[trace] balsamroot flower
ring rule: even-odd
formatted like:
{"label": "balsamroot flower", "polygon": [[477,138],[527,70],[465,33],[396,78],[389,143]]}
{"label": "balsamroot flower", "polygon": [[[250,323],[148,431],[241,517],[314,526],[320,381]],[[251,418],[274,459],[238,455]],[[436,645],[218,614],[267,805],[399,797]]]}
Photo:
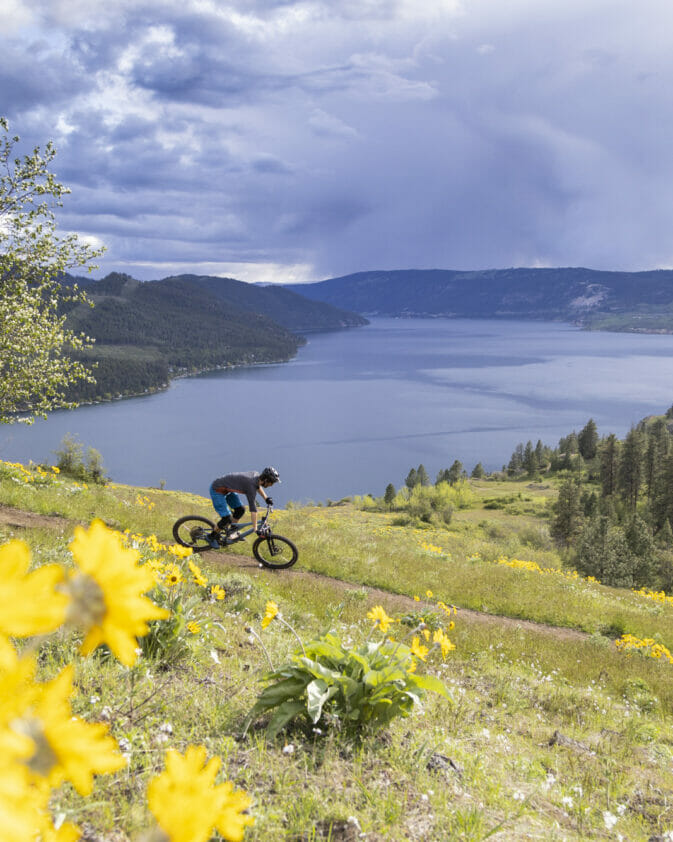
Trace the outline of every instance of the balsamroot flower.
{"label": "balsamroot flower", "polygon": [[75,530],[75,537],[70,546],[71,552],[79,570],[68,582],[66,588],[72,599],[68,619],[74,624],[83,626],[87,633],[80,649],[87,655],[104,642],[123,665],[133,666],[137,658],[137,637],[146,635],[149,629],[148,621],[167,618],[171,613],[157,606],[142,594],[155,586],[155,576],[150,568],[138,564],[139,552],[124,546],[122,536],[107,527],[99,520],[94,520],[88,531],[79,526]]}
{"label": "balsamroot flower", "polygon": [[58,591],[57,587],[64,577],[64,569],[58,564],[48,564],[29,572],[31,554],[28,545],[19,540],[14,540],[0,547],[0,604],[2,608],[0,615],[0,634],[9,637],[25,637],[52,632],[62,625],[65,620],[69,600],[66,595]]}
{"label": "balsamroot flower", "polygon": [[162,773],[150,781],[147,790],[148,805],[158,824],[171,842],[207,842],[214,827],[229,842],[240,842],[243,838],[246,826],[254,824],[254,818],[245,812],[251,806],[251,798],[243,791],[234,791],[232,783],[214,784],[221,760],[215,757],[206,762],[207,751],[204,746],[189,746],[183,756],[174,749],[167,750],[166,767]]}
{"label": "balsamroot flower", "polygon": [[38,684],[34,679],[36,664],[33,658],[16,658],[14,665],[0,672],[3,688],[9,691],[0,705],[0,755],[22,769],[33,787],[54,788],[69,780],[81,795],[89,795],[92,789],[94,775],[115,772],[126,765],[115,740],[108,734],[108,724],[90,723],[72,715],[70,699],[74,693],[73,682],[74,667],[68,665],[54,680]]}
{"label": "balsamroot flower", "polygon": [[210,587],[210,592],[211,598],[218,600],[224,600],[226,593],[222,587],[218,585],[214,585]]}
{"label": "balsamroot flower", "polygon": [[261,622],[262,629],[266,629],[272,621],[279,613],[279,607],[276,602],[269,600],[266,604],[264,616]]}
{"label": "balsamroot flower", "polygon": [[420,643],[420,638],[416,636],[412,639],[412,643],[410,649],[412,654],[419,658],[421,660],[425,661],[429,651],[428,647],[424,646]]}
{"label": "balsamroot flower", "polygon": [[190,560],[188,563],[189,568],[193,576],[193,580],[196,585],[203,587],[207,586],[208,580],[204,576],[200,568],[194,563]]}
{"label": "balsamroot flower", "polygon": [[447,654],[451,651],[455,650],[455,646],[442,629],[437,629],[433,635],[433,643],[439,644],[443,659],[445,659]]}
{"label": "balsamroot flower", "polygon": [[379,605],[372,608],[367,614],[367,618],[373,621],[379,627],[381,632],[385,634],[390,626],[394,621],[394,619],[388,616],[383,607]]}
{"label": "balsamroot flower", "polygon": [[116,741],[108,734],[108,725],[103,723],[89,723],[71,714],[70,697],[75,693],[72,684],[74,668],[68,665],[53,681],[38,686],[39,692],[32,707],[12,726],[15,730],[31,738],[35,745],[34,753],[27,761],[28,767],[34,774],[45,778],[51,788],[56,788],[66,780],[70,781],[78,792],[84,796],[89,795],[93,788],[94,775],[113,773],[126,766],[126,761],[119,751]]}

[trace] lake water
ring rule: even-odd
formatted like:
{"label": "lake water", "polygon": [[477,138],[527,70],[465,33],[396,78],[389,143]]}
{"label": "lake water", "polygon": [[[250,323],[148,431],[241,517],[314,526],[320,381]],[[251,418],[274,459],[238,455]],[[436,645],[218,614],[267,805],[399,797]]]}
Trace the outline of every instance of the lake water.
{"label": "lake water", "polygon": [[367,327],[310,336],[308,343],[290,363],[212,373],[174,381],[168,390],[158,394],[53,413],[46,421],[0,428],[0,459],[54,463],[54,452],[67,432],[100,451],[107,471],[115,481],[142,486],[158,485],[205,494],[212,479],[226,472],[276,465],[284,481],[273,493],[276,502],[337,499],[355,493],[382,493],[390,481],[398,488],[410,468],[423,463],[432,478],[458,458],[469,471],[480,460],[487,469],[497,469],[507,462],[517,442],[540,439],[551,445],[593,416],[602,436],[612,431],[621,436],[644,415],[664,412],[673,402],[673,336],[581,332],[569,325],[555,323],[467,320],[376,319]]}

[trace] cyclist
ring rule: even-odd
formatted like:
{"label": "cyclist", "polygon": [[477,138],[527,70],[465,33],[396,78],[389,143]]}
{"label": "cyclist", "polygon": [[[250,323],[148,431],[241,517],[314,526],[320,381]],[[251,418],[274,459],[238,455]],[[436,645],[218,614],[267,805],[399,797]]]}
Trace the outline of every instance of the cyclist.
{"label": "cyclist", "polygon": [[246,497],[251,517],[253,527],[257,532],[257,515],[256,497],[258,493],[268,505],[273,505],[273,501],[264,490],[281,481],[277,470],[272,467],[265,467],[260,473],[253,471],[227,474],[214,480],[210,487],[210,494],[213,505],[220,518],[210,537],[213,547],[219,546],[219,535],[223,529],[228,537],[237,537],[236,524],[246,511],[238,494],[242,494]]}

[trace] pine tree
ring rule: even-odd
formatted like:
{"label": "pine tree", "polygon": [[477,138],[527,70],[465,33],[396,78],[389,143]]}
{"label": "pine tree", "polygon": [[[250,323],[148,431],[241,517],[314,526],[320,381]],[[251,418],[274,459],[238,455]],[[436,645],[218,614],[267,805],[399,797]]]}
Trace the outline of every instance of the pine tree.
{"label": "pine tree", "polygon": [[417,469],[416,475],[417,477],[417,485],[427,486],[432,485],[428,474],[423,464],[420,464]]}
{"label": "pine tree", "polygon": [[526,444],[523,459],[523,467],[530,478],[537,473],[538,468],[538,464],[534,448],[530,439]]}
{"label": "pine tree", "polygon": [[598,448],[598,436],[596,424],[593,419],[589,419],[586,425],[580,432],[577,438],[578,448],[582,458],[588,461],[592,460],[596,456]]}
{"label": "pine tree", "polygon": [[384,502],[390,510],[395,499],[396,493],[395,486],[390,482],[386,487],[384,494]]}
{"label": "pine tree", "polygon": [[601,442],[600,451],[600,472],[601,492],[604,497],[612,496],[617,491],[617,476],[618,472],[620,444],[615,434],[611,433]]}
{"label": "pine tree", "polygon": [[405,484],[411,491],[415,486],[419,484],[417,474],[416,468],[411,468],[405,480]]}
{"label": "pine tree", "polygon": [[463,465],[459,460],[455,460],[451,466],[448,472],[448,480],[451,485],[455,485],[461,478],[463,473]]}
{"label": "pine tree", "polygon": [[583,516],[579,484],[573,479],[568,479],[560,486],[558,498],[551,508],[554,516],[550,528],[550,532],[553,537],[566,545],[570,544],[580,531],[583,524]]}
{"label": "pine tree", "polygon": [[627,435],[622,448],[621,457],[619,461],[618,480],[619,490],[628,507],[634,512],[636,507],[642,480],[643,466],[643,456],[642,437],[640,432],[633,427]]}
{"label": "pine tree", "polygon": [[473,469],[471,474],[472,478],[479,479],[484,478],[485,472],[482,463],[478,462]]}

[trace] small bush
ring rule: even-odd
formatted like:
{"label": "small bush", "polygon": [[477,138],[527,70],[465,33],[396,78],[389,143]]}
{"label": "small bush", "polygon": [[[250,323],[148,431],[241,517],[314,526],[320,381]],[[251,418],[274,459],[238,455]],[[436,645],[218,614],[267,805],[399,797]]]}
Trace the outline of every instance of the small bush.
{"label": "small bush", "polygon": [[107,479],[100,452],[90,446],[84,455],[84,445],[75,437],[67,433],[62,440],[60,449],[54,452],[57,457],[57,467],[62,474],[80,481],[105,485]]}

